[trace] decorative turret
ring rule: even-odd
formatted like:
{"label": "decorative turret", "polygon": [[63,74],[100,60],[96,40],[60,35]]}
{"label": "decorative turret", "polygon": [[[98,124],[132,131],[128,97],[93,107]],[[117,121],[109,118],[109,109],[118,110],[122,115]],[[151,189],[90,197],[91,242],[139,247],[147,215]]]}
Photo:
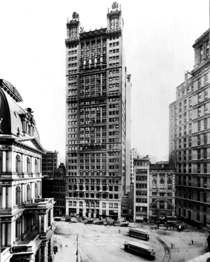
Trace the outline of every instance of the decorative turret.
{"label": "decorative turret", "polygon": [[79,14],[77,12],[73,12],[72,16],[72,20],[67,22],[67,40],[75,40],[79,38],[80,27]]}
{"label": "decorative turret", "polygon": [[117,31],[122,29],[123,23],[122,17],[122,13],[120,9],[121,9],[118,3],[117,2],[113,2],[112,7],[112,9],[110,13],[108,9],[107,20],[107,30],[110,31]]}

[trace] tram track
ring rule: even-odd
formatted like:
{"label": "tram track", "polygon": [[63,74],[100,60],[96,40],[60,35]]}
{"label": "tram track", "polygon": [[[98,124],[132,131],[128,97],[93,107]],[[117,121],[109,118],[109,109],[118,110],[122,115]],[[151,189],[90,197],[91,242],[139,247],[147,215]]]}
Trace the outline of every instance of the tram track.
{"label": "tram track", "polygon": [[[91,262],[101,262],[97,259],[99,258],[97,258],[89,251],[83,246],[81,244],[77,245],[80,247],[78,248],[82,250],[81,251],[85,253],[85,254]],[[79,253],[81,262],[86,261],[86,258],[84,261],[83,259],[80,251],[78,249]]]}
{"label": "tram track", "polygon": [[155,238],[160,242],[163,247],[165,252],[164,256],[162,260],[162,262],[169,262],[171,258],[171,254],[170,249],[163,240],[158,237]]}

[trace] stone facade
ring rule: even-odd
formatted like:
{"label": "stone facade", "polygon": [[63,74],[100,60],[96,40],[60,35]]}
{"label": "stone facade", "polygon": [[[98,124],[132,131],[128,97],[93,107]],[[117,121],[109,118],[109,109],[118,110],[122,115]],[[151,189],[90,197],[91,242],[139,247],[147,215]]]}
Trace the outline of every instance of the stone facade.
{"label": "stone facade", "polygon": [[53,216],[53,209],[54,203],[53,199],[42,199],[42,186],[41,163],[42,156],[45,152],[41,145],[32,110],[28,107],[25,111],[17,104],[23,100],[15,87],[5,80],[0,80],[0,173],[0,220],[1,232],[0,236],[1,240],[1,262],[18,261],[48,261],[50,253],[46,257],[41,260],[37,260],[38,255],[38,251],[41,246],[48,251],[48,246],[53,230],[52,226]]}

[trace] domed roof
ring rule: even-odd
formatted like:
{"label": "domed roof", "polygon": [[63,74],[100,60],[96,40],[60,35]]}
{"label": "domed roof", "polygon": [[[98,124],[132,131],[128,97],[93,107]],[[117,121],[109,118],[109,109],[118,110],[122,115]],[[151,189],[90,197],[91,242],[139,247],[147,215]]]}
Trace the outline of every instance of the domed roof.
{"label": "domed roof", "polygon": [[[16,88],[15,88],[5,80],[0,79],[0,135],[13,136],[11,137],[16,138],[17,141],[34,140],[38,143],[40,148],[42,148],[40,144],[40,138],[39,133],[35,125],[35,122],[31,108],[24,109],[19,106],[18,102],[23,101],[19,93]],[[28,130],[33,127],[33,132]],[[28,127],[25,126],[29,123]]]}

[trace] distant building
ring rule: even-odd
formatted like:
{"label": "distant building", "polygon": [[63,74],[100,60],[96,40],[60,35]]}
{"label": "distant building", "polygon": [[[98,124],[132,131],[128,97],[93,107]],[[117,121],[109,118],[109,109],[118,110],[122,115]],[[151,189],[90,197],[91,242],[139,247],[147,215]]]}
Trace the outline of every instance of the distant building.
{"label": "distant building", "polygon": [[169,217],[175,217],[175,167],[172,165],[167,164],[169,163],[163,163],[159,164],[151,164],[150,167],[150,177],[149,186],[150,190],[149,197],[150,209],[149,213],[150,218],[154,218],[160,220],[166,220],[168,216]]}
{"label": "distant building", "polygon": [[59,215],[65,215],[65,181],[66,169],[63,163],[61,163],[55,173],[54,178],[54,186],[53,184],[55,203],[55,212],[54,212],[56,216]]}
{"label": "distant building", "polygon": [[55,172],[54,172],[54,177],[48,176],[43,177],[43,182],[42,187],[43,197],[54,198],[55,202],[54,212],[54,216],[58,216],[65,215],[65,174],[66,170],[64,165],[65,164],[61,163]]}
{"label": "distant building", "polygon": [[155,157],[151,155],[146,155],[145,157],[149,159],[150,160],[150,164],[155,164],[156,162],[156,157]]}
{"label": "distant building", "polygon": [[46,151],[46,153],[47,154],[43,155],[42,162],[42,172],[43,176],[46,176],[53,177],[58,167],[59,161],[59,153],[56,151]]}
{"label": "distant building", "polygon": [[134,222],[146,220],[146,222],[149,218],[149,167],[150,163],[148,158],[141,158],[137,159],[134,159],[134,173],[133,200],[133,220]]}
{"label": "distant building", "polygon": [[140,158],[140,157],[139,153],[138,153],[136,148],[132,148],[130,154],[130,182],[133,183],[134,181],[134,159],[139,158]]}
{"label": "distant building", "polygon": [[185,81],[176,88],[176,101],[170,104],[169,108],[170,126],[169,144],[170,162],[176,163],[176,211],[178,216],[186,221],[195,224],[202,224],[210,227],[210,175],[210,131],[210,79],[210,51],[209,42],[210,28],[197,39],[193,45],[195,57],[195,64],[192,71],[186,72],[185,77]]}
{"label": "distant building", "polygon": [[42,198],[42,185],[41,164],[42,156],[45,152],[41,144],[39,135],[31,108],[23,109],[17,104],[23,100],[16,88],[11,84],[5,80],[1,79],[0,82],[0,175],[0,262],[29,261],[45,261],[47,255],[47,261],[52,261],[52,246],[51,237],[53,233],[52,227],[54,200],[49,198]]}

